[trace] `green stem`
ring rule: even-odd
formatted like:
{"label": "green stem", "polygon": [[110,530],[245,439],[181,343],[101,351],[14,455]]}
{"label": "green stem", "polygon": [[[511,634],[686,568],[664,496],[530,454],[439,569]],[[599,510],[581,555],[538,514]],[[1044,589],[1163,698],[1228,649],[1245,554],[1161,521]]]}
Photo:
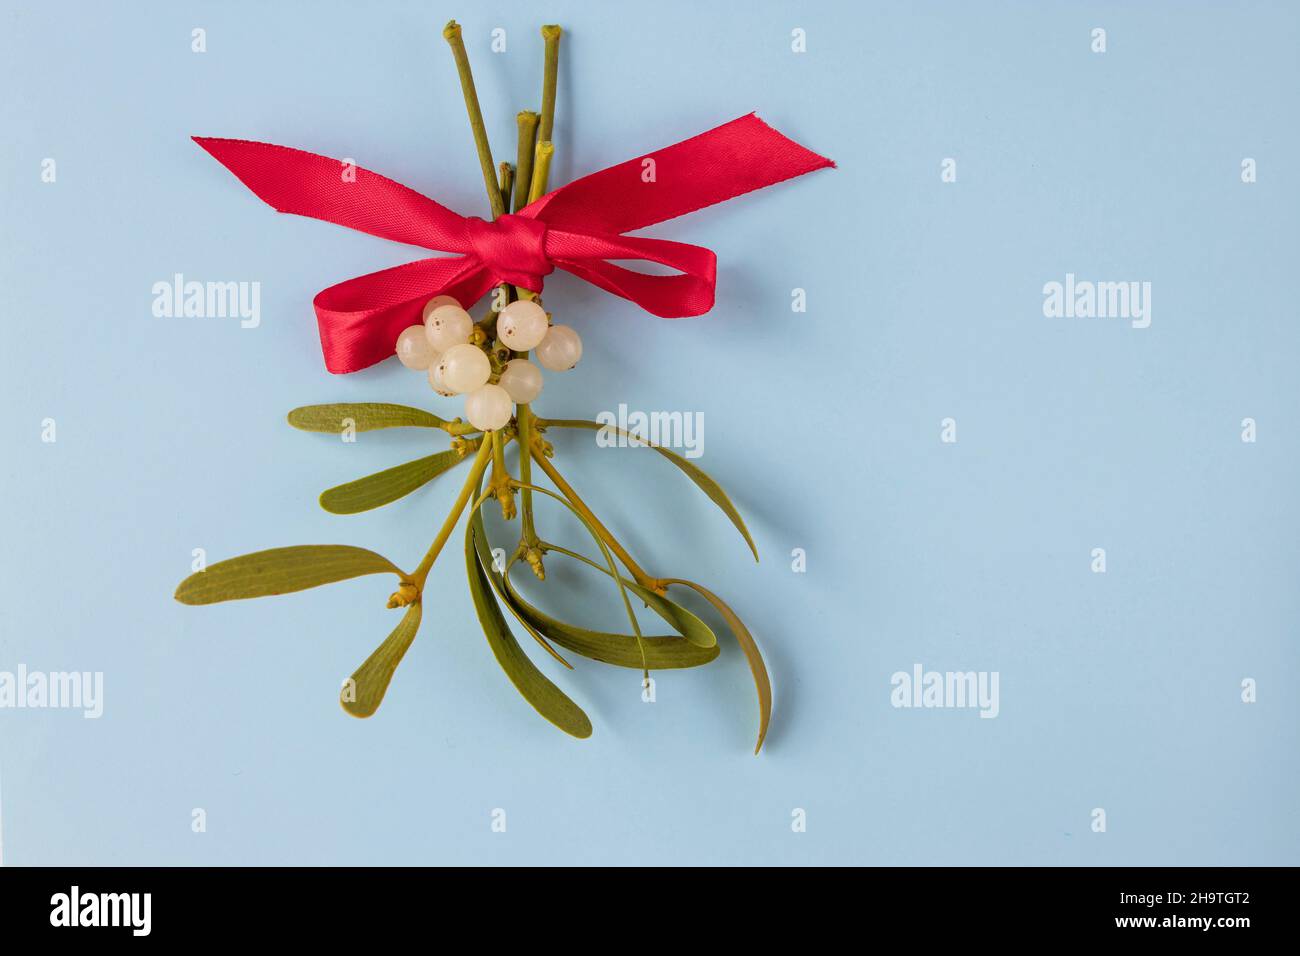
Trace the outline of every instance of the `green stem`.
{"label": "green stem", "polygon": [[446,422],[437,426],[453,437],[461,437],[471,435],[475,435],[481,430],[471,424],[458,419]]}
{"label": "green stem", "polygon": [[531,186],[529,193],[529,203],[533,202],[545,194],[549,177],[549,172],[554,152],[554,145],[549,141],[540,141],[536,144]]}
{"label": "green stem", "polygon": [[[538,149],[537,134],[540,121],[547,132],[543,139],[548,140],[553,127],[555,96],[558,71],[558,48],[560,27],[547,25],[541,29],[546,47],[542,96],[543,108],[542,116],[528,110],[518,113],[517,174],[515,186],[515,209],[521,208],[532,200],[535,155]],[[532,485],[531,456],[533,430],[531,410],[529,404],[519,404],[515,410],[520,444],[520,476],[523,486]],[[521,547],[534,548],[541,551],[534,525],[532,489],[524,486],[521,490]],[[551,148],[545,161],[548,176]],[[522,298],[525,290],[516,290],[516,295]]]}
{"label": "green stem", "polygon": [[493,217],[496,218],[504,214],[504,203],[497,179],[489,143],[460,26],[453,19],[444,28],[443,35],[451,48],[455,61],[488,195]]}
{"label": "green stem", "polygon": [[541,31],[545,46],[543,90],[540,136],[541,141],[552,141],[557,81],[559,45],[563,29],[558,25],[551,24],[542,26]]}
{"label": "green stem", "polygon": [[514,178],[514,169],[508,162],[502,161],[499,165],[499,189],[502,196],[504,205],[503,214],[510,212],[510,198],[513,186]]}
{"label": "green stem", "polygon": [[492,445],[492,475],[490,487],[500,503],[503,519],[508,520],[513,518],[515,513],[514,502],[514,490],[511,486],[511,477],[508,471],[504,455],[505,443],[498,432],[489,432]]}
{"label": "green stem", "polygon": [[420,564],[411,576],[411,580],[421,592],[431,567],[454,529],[489,463],[495,443],[495,433],[489,433],[494,439],[481,442],[470,472],[443,525]]}
{"label": "green stem", "polygon": [[577,511],[590,523],[595,532],[609,547],[628,569],[637,584],[662,594],[665,588],[663,581],[652,577],[639,566],[625,549],[599,520],[576,492],[537,447],[529,446],[533,458],[573,507]]}
{"label": "green stem", "polygon": [[539,117],[537,113],[530,111],[521,111],[517,116],[518,138],[513,208],[517,211],[527,204],[531,186],[534,152]]}
{"label": "green stem", "polygon": [[[500,192],[503,198],[504,214],[509,212],[511,191],[513,182],[514,171],[508,162],[503,161],[499,164],[500,178]],[[501,283],[497,288],[497,297],[492,307],[498,311],[511,301],[510,291],[511,287],[505,283]]]}
{"label": "green stem", "polygon": [[[533,417],[529,404],[517,404],[516,414],[520,448],[524,451],[519,455],[520,479],[523,486],[532,485],[531,468],[532,461],[529,451],[532,447],[533,425]],[[537,547],[539,542],[534,526],[531,487],[522,487],[521,492],[521,505],[522,521],[521,544],[526,547]],[[521,357],[528,354],[521,352]]]}
{"label": "green stem", "polygon": [[498,440],[496,432],[489,432],[489,439],[492,443],[493,477],[494,482],[499,482],[503,480],[508,480],[504,456],[504,444]]}

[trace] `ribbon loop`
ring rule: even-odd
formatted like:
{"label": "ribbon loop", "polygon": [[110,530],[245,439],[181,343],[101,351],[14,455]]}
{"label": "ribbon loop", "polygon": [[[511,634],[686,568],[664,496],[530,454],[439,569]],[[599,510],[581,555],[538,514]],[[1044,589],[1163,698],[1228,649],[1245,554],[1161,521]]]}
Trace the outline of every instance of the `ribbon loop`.
{"label": "ribbon loop", "polygon": [[[351,279],[323,290],[314,301],[326,367],[335,374],[360,370],[392,356],[397,337],[406,326],[419,323],[422,304],[438,294],[448,294],[468,308],[494,285],[503,282],[541,293],[544,278],[558,267],[663,318],[701,315],[714,305],[716,259],[710,249],[624,234],[835,164],[794,142],[751,114],[674,145],[576,180],[493,222],[461,216],[426,197],[380,175],[353,166],[355,177],[340,176],[340,161],[295,149],[241,140],[194,137],[195,141],[277,211],[313,217],[393,240],[462,255],[425,260]],[[678,270],[674,275],[644,274],[613,264],[610,260],[643,260]],[[640,178],[649,162],[659,171],[652,182]]]}
{"label": "ribbon loop", "polygon": [[554,265],[546,253],[547,225],[539,220],[507,213],[494,221],[485,221],[477,217],[466,218],[467,236],[472,252],[495,279],[540,293],[543,287],[542,278],[554,271]]}

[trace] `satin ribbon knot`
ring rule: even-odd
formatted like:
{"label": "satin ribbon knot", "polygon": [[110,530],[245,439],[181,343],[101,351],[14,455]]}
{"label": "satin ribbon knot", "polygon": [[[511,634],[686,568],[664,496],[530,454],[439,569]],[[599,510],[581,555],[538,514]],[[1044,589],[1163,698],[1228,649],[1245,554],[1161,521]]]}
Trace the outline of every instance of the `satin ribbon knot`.
{"label": "satin ribbon knot", "polygon": [[467,217],[466,222],[467,238],[473,254],[492,275],[504,282],[540,293],[543,287],[542,279],[556,268],[546,254],[547,225],[539,220],[507,213],[492,222],[476,217]]}
{"label": "satin ribbon knot", "polygon": [[[424,304],[439,293],[451,296],[468,308],[496,285],[503,282],[541,293],[544,277],[559,268],[662,317],[698,316],[713,308],[717,258],[706,247],[624,234],[835,164],[789,139],[751,114],[681,142],[582,177],[495,221],[461,216],[429,198],[376,173],[320,155],[276,145],[241,140],[193,137],[198,143],[276,211],[312,217],[392,240],[452,255],[429,258],[347,280],[320,291],[313,300],[326,367],[335,374],[360,370],[392,356],[400,332],[421,322]],[[669,267],[676,275],[646,274],[613,263],[637,259]]]}

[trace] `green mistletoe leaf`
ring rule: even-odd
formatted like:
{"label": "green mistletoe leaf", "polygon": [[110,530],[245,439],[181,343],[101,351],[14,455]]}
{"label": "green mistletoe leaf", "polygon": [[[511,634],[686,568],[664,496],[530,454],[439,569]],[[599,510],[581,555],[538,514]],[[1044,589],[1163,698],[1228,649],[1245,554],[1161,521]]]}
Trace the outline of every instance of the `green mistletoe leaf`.
{"label": "green mistletoe leaf", "polygon": [[408,462],[362,478],[328,489],[321,494],[319,499],[322,509],[335,514],[355,514],[383,506],[409,494],[465,459],[463,455],[449,450]]}
{"label": "green mistletoe leaf", "polygon": [[755,753],[759,752],[765,738],[770,720],[772,705],[771,685],[762,656],[751,634],[733,610],[717,595],[700,585],[684,579],[667,579],[667,583],[681,585],[693,589],[713,605],[726,622],[740,646],[749,664],[756,687],[760,714],[760,723]]}
{"label": "green mistletoe leaf", "polygon": [[498,662],[518,691],[541,715],[567,733],[579,738],[588,738],[592,732],[590,720],[582,710],[539,671],[515,640],[498,606],[478,557],[473,538],[473,522],[467,527],[465,553],[470,591],[483,631]]}
{"label": "green mistletoe leaf", "polygon": [[409,606],[398,625],[392,632],[354,673],[340,695],[341,706],[350,716],[367,719],[377,711],[396,669],[415,638],[421,621],[421,603],[417,602]]}
{"label": "green mistletoe leaf", "polygon": [[563,666],[572,670],[572,665],[554,649],[544,636],[525,619],[513,605],[505,588],[503,575],[497,572],[494,563],[494,557],[488,543],[483,521],[481,508],[475,508],[471,516],[469,533],[473,536],[475,549],[481,566],[497,595],[499,602],[506,605],[513,615],[538,644]]}
{"label": "green mistletoe leaf", "polygon": [[177,588],[174,598],[184,604],[199,605],[288,593],[365,575],[386,572],[402,577],[402,572],[386,558],[370,550],[344,545],[304,545],[265,550],[222,561],[187,577]]}
{"label": "green mistletoe leaf", "polygon": [[539,631],[549,640],[573,652],[597,661],[640,670],[644,666],[653,670],[696,667],[711,662],[720,654],[716,643],[708,648],[698,647],[676,636],[643,636],[644,660],[635,635],[594,631],[560,621],[543,613],[522,598],[506,574],[504,581],[508,599],[516,613],[526,620],[529,626]]}
{"label": "green mistletoe leaf", "polygon": [[713,631],[700,618],[684,607],[634,582],[626,582],[630,590],[637,594],[651,609],[670,624],[688,642],[699,648],[713,648],[717,646],[717,638]]}
{"label": "green mistletoe leaf", "polygon": [[301,430],[337,434],[342,433],[351,421],[353,429],[358,432],[405,426],[441,428],[448,424],[444,419],[418,408],[388,403],[342,403],[304,406],[291,410],[286,417],[290,425]]}
{"label": "green mistletoe leaf", "polygon": [[[617,567],[610,550],[589,519],[570,502],[556,492],[523,482],[512,482],[512,486],[546,496],[558,502],[582,523],[600,550],[607,563],[609,574],[617,586],[619,594],[638,646],[638,651],[644,656],[643,635],[627,594],[629,589],[624,585],[624,580],[617,573]],[[643,663],[643,667],[648,671],[648,666]]]}
{"label": "green mistletoe leaf", "polygon": [[[717,646],[717,639],[712,629],[693,612],[661,595],[635,582],[619,576],[623,586],[637,594],[649,608],[670,624],[684,640],[700,648],[712,648]],[[578,560],[612,578],[610,569],[581,554],[556,545],[547,545],[548,549]]]}
{"label": "green mistletoe leaf", "polygon": [[566,428],[577,428],[598,431],[605,428],[609,428],[628,438],[635,445],[653,448],[677,467],[700,488],[703,493],[723,511],[746,541],[756,561],[758,557],[756,547],[740,514],[722,487],[711,476],[687,459],[664,447],[650,443],[644,439],[611,425],[603,425],[597,422],[581,420],[555,420],[547,419],[544,425]]}

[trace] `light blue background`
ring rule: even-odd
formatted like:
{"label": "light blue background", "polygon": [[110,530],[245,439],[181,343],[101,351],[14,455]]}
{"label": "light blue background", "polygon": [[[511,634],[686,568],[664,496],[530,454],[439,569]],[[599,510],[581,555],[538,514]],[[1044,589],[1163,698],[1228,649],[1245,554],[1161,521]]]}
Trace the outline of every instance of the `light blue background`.
{"label": "light blue background", "polygon": [[[1300,862],[1297,441],[1296,178],[1297,11],[1291,4],[967,4],[553,3],[5,3],[0,29],[4,441],[0,669],[104,671],[106,712],[0,711],[4,854],[8,864],[823,863],[1251,864]],[[566,26],[557,132],[557,183],[755,111],[840,166],[649,231],[718,251],[719,305],[705,318],[666,323],[563,275],[548,282],[548,305],[583,333],[587,357],[573,374],[548,376],[541,414],[584,418],[618,406],[704,413],[706,467],[734,494],[764,558],[755,566],[727,521],[670,466],[636,450],[596,450],[590,435],[553,435],[570,477],[653,571],[704,580],[751,622],[775,679],[777,705],[767,749],[755,759],[753,685],[733,643],[713,667],[660,675],[656,705],[640,702],[638,673],[579,661],[572,675],[538,661],[592,716],[594,737],[575,742],[533,714],[494,663],[468,603],[458,534],[432,575],[424,627],[373,721],[349,720],[335,702],[339,684],[392,627],[388,579],[368,578],[280,599],[189,609],[170,599],[197,546],[213,560],[284,543],[351,542],[415,564],[460,483],[453,475],[380,512],[335,518],[316,507],[319,490],[442,447],[411,431],[363,434],[354,445],[290,430],[282,416],[296,404],[390,400],[455,411],[394,362],[345,378],[323,372],[309,300],[331,282],[417,257],[418,251],[313,221],[274,215],[188,140],[191,133],[267,140],[354,159],[468,213],[483,214],[481,184],[442,23],[462,20],[497,154],[513,157],[513,113],[538,103],[541,21]],[[919,662],[929,669],[999,671],[1002,714],[891,708],[889,675]],[[1065,276],[1153,282],[1153,324],[1043,318],[1041,287]],[[151,317],[151,284],[179,272],[192,279],[261,281],[263,323]],[[557,603],[591,624],[617,624],[615,596],[593,578],[564,574],[554,559],[555,583],[590,586],[591,604]],[[487,49],[494,26],[509,31],[506,55]],[[1259,183],[1241,184],[1242,157],[1258,160]],[[191,28],[207,29],[208,53],[190,52]],[[1090,573],[1092,548],[1107,549],[1108,573]],[[1258,680],[1258,704],[1240,702],[1242,679]],[[790,312],[792,288],[807,289],[808,313]],[[939,442],[944,417],[958,421],[957,444]],[[1240,441],[1242,418],[1258,420],[1258,443]],[[1104,56],[1088,48],[1095,26],[1109,31]],[[957,158],[958,182],[940,183],[943,158]],[[790,52],[792,28],[807,30],[808,53]],[[807,550],[807,574],[791,573],[791,549]],[[1106,808],[1108,832],[1090,832],[1092,808]],[[57,419],[57,444],[39,440],[43,418]],[[39,181],[43,158],[57,159],[57,183]],[[207,810],[208,832],[190,832],[194,807]],[[794,807],[807,810],[807,833],[790,832]],[[489,831],[496,807],[508,811],[507,833]]]}

